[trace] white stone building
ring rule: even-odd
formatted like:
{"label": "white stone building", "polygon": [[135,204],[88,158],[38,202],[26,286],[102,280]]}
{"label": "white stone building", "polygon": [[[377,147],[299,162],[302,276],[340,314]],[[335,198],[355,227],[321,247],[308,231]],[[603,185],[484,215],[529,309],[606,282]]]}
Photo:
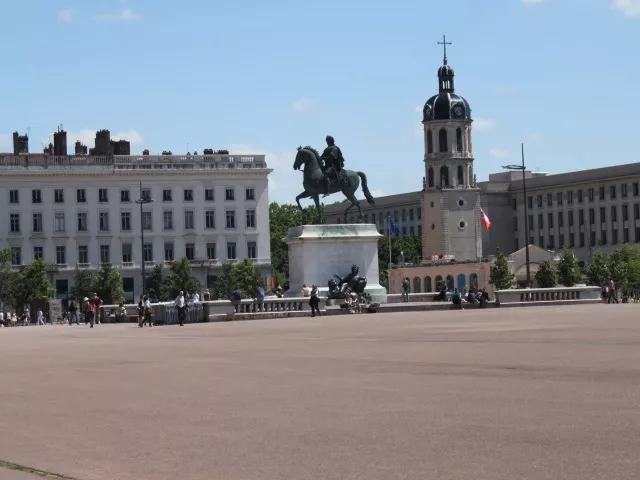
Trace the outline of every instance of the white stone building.
{"label": "white stone building", "polygon": [[[42,154],[0,154],[0,198],[6,206],[0,213],[0,248],[12,248],[15,271],[41,257],[48,264],[57,298],[65,299],[74,282],[76,266],[95,269],[102,263],[110,263],[120,271],[127,300],[133,300],[142,290],[142,261],[148,274],[155,264],[169,264],[172,260],[186,257],[191,261],[195,277],[203,288],[213,288],[219,275],[222,262],[252,258],[267,283],[271,274],[270,255],[268,183],[269,170],[263,155],[115,156],[57,156]],[[135,202],[138,198],[153,199],[141,206]]]}

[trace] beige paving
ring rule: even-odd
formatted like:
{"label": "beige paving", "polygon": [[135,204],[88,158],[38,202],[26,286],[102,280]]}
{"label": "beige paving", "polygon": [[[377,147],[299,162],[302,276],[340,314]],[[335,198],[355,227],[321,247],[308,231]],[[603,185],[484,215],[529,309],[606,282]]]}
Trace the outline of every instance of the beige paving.
{"label": "beige paving", "polygon": [[146,328],[118,325],[0,329],[0,459],[83,480],[201,479],[250,480],[293,479],[421,479],[533,480],[542,479],[638,479],[640,462],[640,306],[630,305],[586,306],[407,313],[276,320]]}

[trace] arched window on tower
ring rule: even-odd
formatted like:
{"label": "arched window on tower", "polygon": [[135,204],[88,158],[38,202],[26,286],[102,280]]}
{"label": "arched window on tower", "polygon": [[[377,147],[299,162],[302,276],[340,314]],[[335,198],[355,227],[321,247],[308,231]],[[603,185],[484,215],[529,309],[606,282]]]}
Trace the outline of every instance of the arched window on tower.
{"label": "arched window on tower", "polygon": [[464,175],[463,168],[462,166],[458,166],[457,169],[457,181],[458,185],[464,185]]}
{"label": "arched window on tower", "polygon": [[440,186],[442,187],[446,187],[450,185],[449,178],[449,171],[447,166],[442,166],[440,169]]}
{"label": "arched window on tower", "polygon": [[434,172],[433,167],[429,167],[428,170],[428,186],[429,188],[433,188],[434,186]]}
{"label": "arched window on tower", "polygon": [[427,133],[427,153],[433,153],[433,134],[431,130],[429,129]]}
{"label": "arched window on tower", "polygon": [[472,151],[471,135],[471,131],[469,128],[467,131],[467,150],[470,155]]}
{"label": "arched window on tower", "polygon": [[461,128],[457,128],[456,135],[456,146],[457,152],[462,152],[463,150],[463,139],[462,130]]}
{"label": "arched window on tower", "polygon": [[439,132],[439,152],[443,152],[443,153],[448,151],[447,138],[447,133],[446,129],[442,128]]}

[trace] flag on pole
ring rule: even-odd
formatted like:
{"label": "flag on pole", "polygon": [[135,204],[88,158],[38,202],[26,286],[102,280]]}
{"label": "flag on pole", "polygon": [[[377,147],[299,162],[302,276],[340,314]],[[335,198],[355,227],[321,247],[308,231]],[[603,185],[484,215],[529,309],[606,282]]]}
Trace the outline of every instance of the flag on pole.
{"label": "flag on pole", "polygon": [[487,230],[490,228],[491,224],[491,222],[488,216],[481,207],[481,219],[483,224]]}
{"label": "flag on pole", "polygon": [[400,235],[400,231],[398,228],[395,224],[391,216],[388,217],[390,228],[390,232],[394,234],[399,236]]}

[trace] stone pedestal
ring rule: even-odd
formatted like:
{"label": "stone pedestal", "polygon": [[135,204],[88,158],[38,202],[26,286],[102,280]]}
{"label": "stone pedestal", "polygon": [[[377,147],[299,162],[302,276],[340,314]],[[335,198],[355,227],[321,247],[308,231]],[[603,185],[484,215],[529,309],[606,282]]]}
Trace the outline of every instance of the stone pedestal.
{"label": "stone pedestal", "polygon": [[300,296],[303,284],[318,286],[320,296],[328,296],[328,281],[336,274],[343,277],[350,273],[353,263],[359,267],[359,276],[366,277],[367,281],[366,291],[375,302],[386,303],[386,289],[379,284],[378,240],[381,236],[374,224],[333,224],[329,225],[307,225],[290,228],[284,241],[288,244],[290,289],[284,294],[288,296]]}

